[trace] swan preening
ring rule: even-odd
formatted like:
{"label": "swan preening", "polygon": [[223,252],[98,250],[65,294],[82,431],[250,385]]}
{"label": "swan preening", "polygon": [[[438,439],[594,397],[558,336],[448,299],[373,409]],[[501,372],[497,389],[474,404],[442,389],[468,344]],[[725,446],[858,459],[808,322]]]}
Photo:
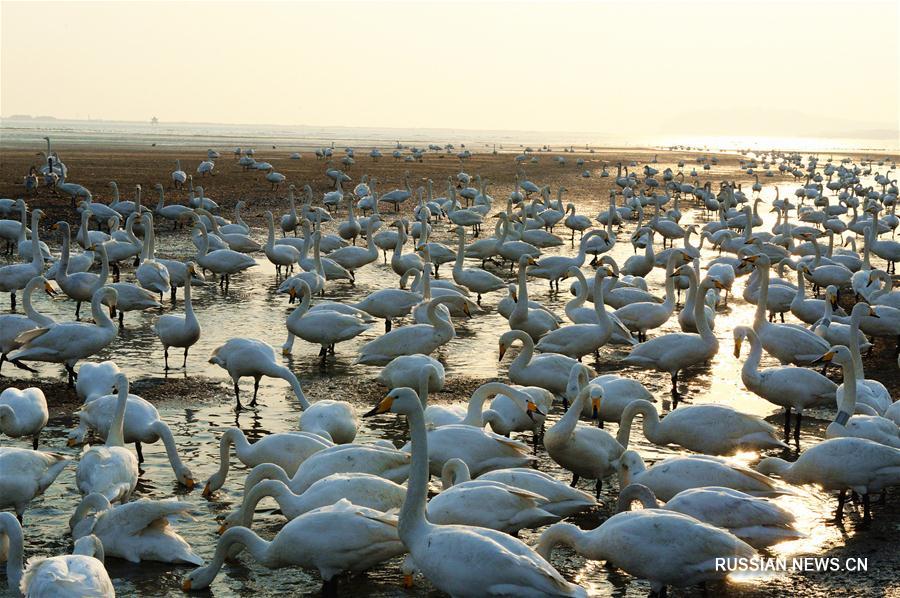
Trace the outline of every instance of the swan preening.
{"label": "swan preening", "polygon": [[[900,481],[900,406],[888,391],[894,361],[866,364],[900,336],[900,299],[889,274],[900,253],[893,239],[897,193],[892,160],[881,166],[780,152],[700,157],[694,172],[637,159],[590,178],[592,157],[553,161],[552,190],[537,151],[492,156],[516,175],[514,188],[492,172],[490,186],[468,148],[398,145],[392,154],[409,167],[399,188],[379,195],[376,177],[356,172],[381,151],[326,148],[315,153],[329,162],[305,185],[298,207],[292,185],[281,195],[280,182],[300,179],[302,162],[266,161],[240,149],[234,165],[212,150],[199,157],[214,202],[181,167],[190,157],[172,154],[164,169],[175,189],[156,184],[155,208],[120,199],[113,183],[111,203],[64,179],[68,170],[48,148],[47,172],[57,178],[55,189],[81,201],[81,212],[49,229],[24,200],[0,200],[0,235],[13,249],[0,269],[0,288],[14,312],[0,316],[0,360],[17,366],[0,397],[0,510],[0,543],[12,589],[46,595],[111,595],[103,558],[197,566],[181,580],[185,591],[211,587],[226,560],[240,557],[255,575],[263,568],[299,567],[317,574],[330,594],[346,573],[397,567],[408,584],[419,573],[431,587],[454,596],[583,596],[601,570],[572,561],[558,571],[558,545],[647,581],[654,592],[723,579],[716,559],[753,557],[756,550],[805,537],[809,523],[782,503],[808,483],[838,494],[838,519],[850,507],[847,491],[860,496],[865,519]],[[143,399],[169,384],[179,356],[188,387],[199,373],[230,382],[197,405]],[[50,533],[47,512],[68,515],[76,554],[23,561],[37,534]],[[45,380],[42,362],[62,365],[84,404],[69,413]],[[468,163],[467,172],[446,171],[446,196],[438,198],[425,172],[429,151]],[[263,204],[226,186],[243,168],[272,183]],[[785,199],[761,182],[760,168],[802,184]],[[709,180],[720,159],[729,163],[728,177],[752,177],[752,198],[742,192],[740,180]],[[147,310],[127,331],[109,311]],[[73,414],[78,424],[70,430],[67,453],[57,426]],[[569,302],[558,295],[560,279],[576,278]],[[160,377],[141,377],[146,359],[156,360]],[[209,364],[186,368],[196,350],[208,355]],[[241,400],[240,381],[254,382],[252,400]],[[373,381],[389,389],[372,409]],[[397,218],[383,221],[379,202],[391,203]],[[262,378],[271,378],[274,391],[258,395]],[[438,266],[451,262],[453,278],[444,281]],[[570,240],[552,234],[559,223],[571,230]],[[360,420],[391,412],[398,421]],[[204,271],[219,276],[219,286],[205,284]],[[678,405],[687,382],[689,405]],[[233,391],[238,413],[227,408]],[[690,377],[705,366],[711,376]]]}

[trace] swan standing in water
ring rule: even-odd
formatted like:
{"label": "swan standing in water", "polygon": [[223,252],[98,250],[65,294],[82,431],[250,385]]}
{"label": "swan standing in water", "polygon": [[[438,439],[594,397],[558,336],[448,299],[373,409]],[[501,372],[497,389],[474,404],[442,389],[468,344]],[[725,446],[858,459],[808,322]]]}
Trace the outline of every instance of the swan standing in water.
{"label": "swan standing in water", "polygon": [[292,352],[295,335],[304,340],[321,346],[319,354],[324,365],[328,352],[334,355],[336,343],[349,340],[368,330],[372,326],[363,321],[360,317],[326,309],[309,311],[311,296],[311,291],[305,280],[299,280],[301,298],[301,304],[293,310],[287,319],[288,338],[282,347],[282,353],[287,355]]}
{"label": "swan standing in water", "polygon": [[69,463],[69,458],[64,455],[27,449],[0,446],[0,509],[13,508],[20,523],[26,508],[35,497],[41,494],[50,486]]}
{"label": "swan standing in water", "polygon": [[79,360],[92,356],[110,344],[117,337],[118,327],[108,316],[103,304],[115,307],[118,295],[115,289],[107,286],[99,289],[94,293],[91,302],[94,324],[77,322],[56,323],[24,332],[16,340],[22,344],[21,348],[8,355],[10,360],[38,361],[64,364],[68,375],[68,384],[72,388],[77,377],[73,367]]}
{"label": "swan standing in water", "polygon": [[[8,354],[21,346],[17,339],[21,333],[41,327],[46,327],[54,324],[54,320],[34,309],[32,302],[32,294],[41,286],[50,297],[55,296],[56,292],[44,276],[36,276],[26,285],[23,296],[24,315],[14,314],[8,314],[0,315],[0,371],[4,362],[8,361]],[[33,369],[20,362],[12,362],[17,367],[34,373]]]}
{"label": "swan standing in water", "polygon": [[413,460],[406,498],[401,509],[398,528],[400,539],[409,551],[415,566],[440,590],[456,597],[481,597],[487,593],[519,595],[587,596],[583,589],[568,582],[547,562],[521,541],[501,532],[472,526],[454,525],[443,526],[430,523],[426,515],[427,486],[429,475],[429,448],[422,407],[418,396],[410,388],[399,388],[390,392],[366,417],[391,412],[406,415],[410,430]]}
{"label": "swan standing in water", "polygon": [[191,278],[198,275],[194,262],[188,262],[187,267],[187,273],[184,280],[184,306],[185,312],[184,316],[173,314],[167,314],[160,316],[155,326],[155,332],[164,346],[164,369],[169,371],[168,358],[169,347],[184,347],[184,356],[182,368],[186,370],[186,363],[189,349],[199,340],[201,333],[201,327],[193,309],[191,290]]}
{"label": "swan standing in water", "polygon": [[21,594],[27,598],[51,597],[56,598],[115,598],[115,590],[103,563],[104,557],[103,547],[98,538],[92,535],[79,538],[75,543],[73,555],[31,558],[23,570],[23,534],[21,524],[9,513],[0,513],[0,543],[9,545],[6,567],[8,589],[15,595]]}
{"label": "swan standing in water", "polygon": [[11,387],[0,392],[0,432],[12,438],[31,436],[33,440],[33,449],[37,451],[39,436],[41,431],[47,423],[49,416],[46,400],[43,392],[38,388],[27,388],[23,390]]}

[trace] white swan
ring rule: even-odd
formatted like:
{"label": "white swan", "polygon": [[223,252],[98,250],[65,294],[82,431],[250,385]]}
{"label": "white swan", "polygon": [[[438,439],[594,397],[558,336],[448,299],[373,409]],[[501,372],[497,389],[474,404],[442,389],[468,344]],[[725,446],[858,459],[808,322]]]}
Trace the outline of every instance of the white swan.
{"label": "white swan", "polygon": [[39,221],[42,214],[41,210],[37,209],[32,212],[32,253],[30,262],[12,264],[0,267],[0,292],[10,292],[11,308],[15,311],[16,301],[16,294],[18,290],[24,289],[31,279],[42,274],[44,269],[44,261],[39,242]]}
{"label": "white swan", "polygon": [[594,496],[586,492],[571,487],[548,474],[531,468],[505,468],[487,472],[479,476],[479,480],[500,482],[510,486],[516,487],[541,496],[547,501],[541,508],[562,518],[570,516],[582,511],[595,507],[598,503]]}
{"label": "white swan", "polygon": [[272,212],[267,210],[265,214],[268,230],[268,235],[267,240],[263,248],[266,255],[269,260],[276,268],[276,275],[280,275],[282,266],[286,272],[293,269],[294,264],[300,260],[300,251],[294,247],[289,245],[275,245],[274,220]]}
{"label": "white swan", "polygon": [[116,290],[110,287],[102,287],[94,293],[91,303],[94,323],[69,322],[57,323],[24,332],[16,339],[21,344],[21,348],[9,354],[9,360],[39,361],[64,364],[68,375],[69,385],[73,387],[73,382],[76,377],[74,366],[78,361],[95,354],[110,344],[117,337],[118,327],[108,316],[103,304],[115,307],[118,295]]}
{"label": "white swan", "polygon": [[795,540],[806,536],[795,528],[795,517],[791,512],[768,499],[753,496],[737,490],[721,487],[702,487],[682,491],[661,507],[652,491],[644,485],[632,484],[622,489],[618,498],[618,511],[628,511],[633,501],[640,501],[645,509],[662,509],[683,514],[708,524],[728,531],[757,549],[764,548],[781,542]]}
{"label": "white swan", "polygon": [[0,508],[4,509],[13,507],[20,522],[27,506],[36,496],[43,493],[55,480],[69,462],[69,458],[61,454],[42,452],[34,450],[0,446]]}
{"label": "white swan", "polygon": [[827,491],[839,491],[836,519],[841,521],[847,489],[852,490],[863,496],[864,518],[869,519],[869,495],[882,491],[886,488],[900,484],[900,450],[864,438],[843,437],[824,440],[807,449],[792,463],[776,457],[768,457],[757,463],[756,470],[764,474],[773,474],[792,484],[814,484]]}
{"label": "white swan", "polygon": [[85,496],[68,521],[73,538],[78,539],[92,534],[102,542],[107,555],[118,557],[133,563],[152,561],[168,563],[185,563],[200,565],[203,561],[190,546],[170,525],[169,518],[180,515],[186,516],[191,507],[189,503],[166,500],[155,500],[143,499],[114,506],[101,494],[94,493]]}
{"label": "white swan", "polygon": [[822,361],[835,363],[842,366],[844,378],[849,382],[846,386],[842,385],[842,391],[838,406],[839,410],[835,419],[826,429],[826,438],[847,437],[865,438],[889,446],[900,449],[900,428],[892,420],[876,415],[854,415],[857,404],[857,389],[854,359],[847,347],[839,345],[833,347],[822,357]]}
{"label": "white swan", "polygon": [[182,368],[186,368],[186,363],[189,349],[200,339],[202,329],[193,308],[191,292],[191,279],[198,274],[194,262],[188,262],[184,286],[184,315],[170,314],[162,315],[157,321],[154,329],[164,348],[164,359],[165,369],[169,370],[168,359],[168,352],[170,347],[184,348],[184,356]]}
{"label": "white swan", "polygon": [[800,429],[803,412],[808,408],[829,403],[836,397],[837,385],[821,374],[810,369],[791,366],[772,367],[760,370],[759,366],[762,355],[762,345],[752,328],[745,326],[737,326],[733,332],[735,344],[734,355],[739,358],[743,339],[749,339],[751,347],[750,352],[742,367],[741,378],[745,387],[758,396],[774,404],[785,408],[785,439],[790,437],[791,422],[790,417],[792,408],[797,414],[794,432],[795,441],[799,442]]}
{"label": "white swan", "polygon": [[399,531],[400,538],[409,550],[415,566],[440,590],[454,596],[475,597],[490,593],[518,595],[545,595],[586,596],[584,590],[565,581],[553,567],[519,540],[497,531],[468,526],[440,526],[430,523],[426,516],[426,496],[429,473],[429,440],[419,399],[410,388],[393,389],[368,415],[390,412],[405,414],[409,423],[413,452],[413,461],[406,499],[400,512]]}
{"label": "white swan", "polygon": [[[151,403],[136,395],[129,393],[123,423],[123,443],[134,443],[139,463],[144,462],[142,444],[151,444],[161,440],[177,481],[188,489],[192,489],[194,485],[193,475],[188,467],[181,461],[171,429],[160,417],[158,410]],[[119,399],[118,394],[104,394],[100,396],[90,397],[76,414],[80,425],[69,433],[67,444],[71,447],[82,443],[89,429],[95,431],[100,438],[109,439]]]}
{"label": "white swan", "polygon": [[282,354],[291,354],[295,336],[307,341],[321,346],[319,354],[324,362],[329,351],[333,354],[337,343],[349,340],[368,330],[371,326],[363,321],[360,317],[326,309],[309,311],[311,295],[311,290],[305,281],[299,281],[301,298],[301,304],[293,310],[287,319],[288,338],[282,347]]}
{"label": "white swan", "polygon": [[724,578],[729,573],[715,566],[720,559],[737,558],[753,558],[756,554],[752,547],[728,532],[701,522],[687,515],[656,509],[644,509],[615,514],[594,530],[585,531],[569,523],[554,524],[542,533],[536,549],[544,558],[550,558],[554,547],[558,545],[568,546],[578,554],[592,560],[604,560],[636,577],[648,580],[654,595],[665,596],[665,586],[684,587]]}
{"label": "white swan", "polygon": [[[370,365],[385,365],[398,356],[418,353],[428,355],[455,337],[455,330],[452,323],[437,316],[437,310],[438,306],[456,301],[454,297],[444,296],[433,299],[429,305],[427,313],[430,324],[419,324],[409,325],[389,332],[367,343],[360,349],[360,353],[354,363]],[[468,307],[464,304],[464,310],[468,313]]]}
{"label": "white swan", "polygon": [[735,489],[756,496],[772,496],[780,493],[773,480],[757,472],[739,465],[732,464],[722,459],[703,455],[673,457],[661,460],[647,469],[641,456],[635,450],[626,450],[619,459],[617,467],[620,486],[623,488],[635,482],[649,487],[659,499],[667,501],[682,491],[694,488],[710,486],[720,486]]}
{"label": "white swan", "polygon": [[277,433],[264,436],[252,444],[239,428],[233,427],[226,430],[219,439],[220,456],[219,469],[207,480],[202,493],[204,497],[208,497],[225,483],[230,466],[230,447],[234,445],[236,457],[248,467],[255,467],[262,464],[274,464],[292,476],[304,461],[312,455],[333,445],[330,441],[317,435],[308,433]]}
{"label": "white swan", "polygon": [[453,269],[453,278],[455,282],[465,287],[477,295],[477,301],[480,306],[481,295],[493,291],[499,290],[505,286],[504,281],[487,271],[479,268],[470,268],[466,269],[463,267],[465,246],[465,229],[461,226],[456,228],[458,243],[457,257]]}
{"label": "white swan", "polygon": [[602,401],[603,387],[590,385],[583,388],[574,399],[563,417],[544,433],[543,442],[549,456],[562,467],[573,473],[572,486],[582,477],[596,480],[595,489],[596,495],[599,500],[602,484],[602,479],[616,471],[615,464],[625,449],[610,434],[599,428],[578,424],[585,402],[590,402],[595,417]]}
{"label": "white swan", "polygon": [[547,279],[552,290],[555,282],[557,292],[559,280],[565,276],[569,268],[573,266],[579,268],[583,265],[586,257],[587,245],[593,238],[601,233],[601,231],[591,231],[581,237],[579,247],[579,251],[575,257],[561,256],[556,255],[552,256],[545,256],[538,261],[528,270],[528,274],[535,277]]}
{"label": "white swan", "polygon": [[23,532],[20,524],[10,513],[0,513],[0,538],[10,546],[6,566],[8,588],[15,595],[21,594],[27,598],[38,598],[48,596],[56,598],[80,598],[88,596],[95,598],[115,598],[115,590],[103,563],[104,555],[103,546],[95,536],[87,536],[76,540],[73,555],[31,558],[23,571]]}
{"label": "white swan", "polygon": [[194,261],[204,269],[209,270],[220,276],[220,286],[224,288],[229,287],[231,275],[257,265],[255,259],[249,256],[230,249],[220,249],[209,252],[209,237],[205,225],[197,218],[195,224],[201,235],[200,245]]}
{"label": "white swan", "polygon": [[13,387],[9,387],[0,393],[0,432],[12,438],[18,438],[26,436],[32,437],[33,449],[37,450],[39,436],[41,431],[47,423],[49,416],[46,400],[43,392],[38,388],[34,387],[21,390]]}
{"label": "white swan", "polygon": [[643,432],[648,441],[658,445],[675,444],[696,452],[705,454],[726,455],[740,450],[751,449],[786,448],[785,444],[775,438],[774,427],[758,417],[742,413],[729,406],[714,404],[692,405],[670,411],[661,420],[656,408],[652,403],[642,400],[631,402],[624,410],[617,435],[618,442],[627,448],[634,417],[640,413],[643,417]]}
{"label": "white swan", "polygon": [[510,365],[508,371],[509,379],[514,383],[526,386],[537,386],[545,389],[559,396],[563,396],[567,389],[569,377],[572,367],[579,364],[574,358],[548,352],[534,357],[534,344],[530,336],[519,330],[509,330],[499,338],[499,358],[501,362],[506,352],[517,340],[522,342],[522,349]]}
{"label": "white swan", "polygon": [[423,372],[429,375],[427,387],[430,392],[438,392],[443,388],[445,380],[445,374],[443,365],[435,359],[427,355],[417,354],[399,356],[395,358],[382,369],[377,378],[378,382],[390,389],[401,387],[407,387],[418,388],[419,381]]}
{"label": "white swan", "polygon": [[510,329],[526,331],[535,341],[547,333],[559,329],[559,324],[555,316],[543,308],[531,308],[528,298],[528,292],[526,268],[529,263],[534,263],[533,259],[528,256],[521,256],[518,260],[518,290],[514,307],[508,318]]}
{"label": "white swan", "polygon": [[[22,345],[16,340],[21,333],[40,327],[45,327],[53,324],[54,320],[34,309],[32,302],[32,293],[42,286],[46,293],[52,297],[57,293],[43,276],[36,276],[26,285],[23,296],[24,315],[14,314],[8,314],[0,315],[0,370],[3,363],[8,360],[7,355]],[[20,362],[13,362],[17,367],[28,370],[32,369]]]}
{"label": "white swan", "polygon": [[[704,301],[695,301],[694,318],[698,326],[699,334],[685,333],[672,333],[656,337],[634,347],[622,363],[629,365],[654,368],[658,371],[668,372],[671,376],[672,392],[677,394],[677,384],[679,372],[686,368],[711,359],[718,351],[718,341],[711,331],[704,312]],[[699,284],[699,297],[705,297],[706,291],[714,287],[721,288],[721,283],[708,277]],[[678,271],[690,276],[696,276],[692,267],[684,267]]]}
{"label": "white swan", "polygon": [[661,327],[668,321],[674,311],[676,301],[674,272],[676,267],[681,265],[689,260],[686,254],[679,250],[671,252],[666,264],[666,277],[665,281],[666,299],[662,304],[654,302],[637,302],[626,305],[614,311],[613,315],[632,333],[637,333],[638,343],[646,340],[647,331]]}
{"label": "white swan", "polygon": [[138,460],[124,445],[124,418],[128,400],[129,382],[126,375],[121,373],[116,376],[117,397],[115,412],[107,434],[105,444],[92,447],[87,446],[81,456],[76,473],[76,482],[81,493],[85,495],[95,492],[102,494],[111,502],[127,502],[137,483],[138,475]]}

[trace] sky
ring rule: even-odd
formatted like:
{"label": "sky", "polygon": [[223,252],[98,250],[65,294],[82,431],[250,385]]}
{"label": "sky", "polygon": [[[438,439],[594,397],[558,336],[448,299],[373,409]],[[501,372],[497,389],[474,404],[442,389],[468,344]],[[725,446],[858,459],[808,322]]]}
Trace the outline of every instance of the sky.
{"label": "sky", "polygon": [[590,2],[220,2],[12,2],[0,1],[0,113],[144,121],[155,115],[162,121],[549,131],[600,131],[614,135],[666,133],[793,135],[831,135],[874,130],[897,134],[900,105],[900,2],[888,0],[683,1],[613,0]]}

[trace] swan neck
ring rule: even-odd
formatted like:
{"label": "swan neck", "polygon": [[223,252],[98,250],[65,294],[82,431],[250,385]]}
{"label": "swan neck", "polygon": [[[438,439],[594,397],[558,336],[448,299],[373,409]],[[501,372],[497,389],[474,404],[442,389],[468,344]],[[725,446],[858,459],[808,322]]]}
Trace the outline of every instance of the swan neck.
{"label": "swan neck", "polygon": [[8,541],[8,550],[6,567],[8,587],[14,595],[18,595],[20,581],[23,575],[23,545],[24,543],[22,527],[11,513],[4,513],[0,519],[0,534],[5,534]]}
{"label": "swan neck", "polygon": [[412,453],[410,470],[407,486],[407,493],[399,515],[399,536],[408,548],[425,527],[430,525],[426,517],[426,498],[429,475],[428,443],[423,410],[415,409],[406,414],[410,432],[411,451]]}
{"label": "swan neck", "polygon": [[120,447],[124,446],[124,417],[127,405],[129,390],[129,385],[126,383],[119,388],[115,414],[110,426],[106,441],[106,446],[113,447]]}

